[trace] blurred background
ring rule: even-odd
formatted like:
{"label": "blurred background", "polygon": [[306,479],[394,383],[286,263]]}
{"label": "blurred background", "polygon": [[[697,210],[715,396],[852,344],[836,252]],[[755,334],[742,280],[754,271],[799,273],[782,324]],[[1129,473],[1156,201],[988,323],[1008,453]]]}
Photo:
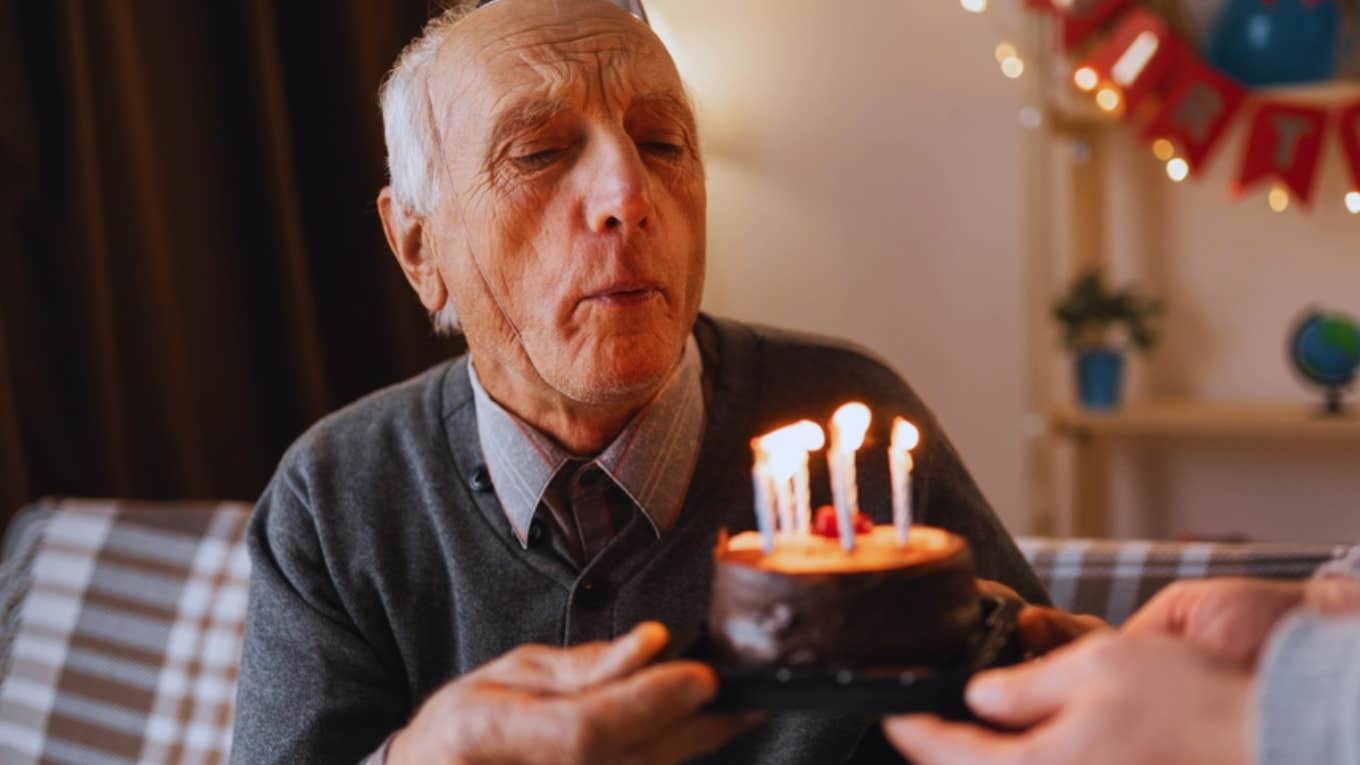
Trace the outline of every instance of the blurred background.
{"label": "blurred background", "polygon": [[[649,17],[675,57],[698,105],[709,176],[708,312],[854,339],[890,361],[935,409],[989,498],[1014,533],[1339,542],[1360,538],[1360,425],[1348,415],[1322,416],[1323,391],[1302,377],[1290,342],[1309,310],[1327,311],[1322,353],[1340,381],[1349,362],[1346,315],[1360,312],[1360,216],[1347,211],[1345,192],[1357,190],[1340,140],[1339,115],[1360,97],[1345,50],[1353,3],[1245,0],[1050,4],[1024,0],[875,0],[844,4],[814,0],[648,0]],[[385,179],[376,87],[393,58],[435,8],[429,2],[183,3],[143,1],[0,4],[0,405],[0,515],[45,495],[254,499],[287,445],[315,419],[368,391],[405,378],[462,348],[436,338],[385,246],[372,200]],[[1148,146],[1135,109],[1104,109],[1072,80],[1075,70],[1119,41],[1120,23],[1141,7],[1165,22],[1161,51],[1179,39],[1193,54],[1160,84],[1165,106],[1189,60],[1225,67],[1270,60],[1279,48],[1233,56],[1261,37],[1307,44],[1314,6],[1331,9],[1336,66],[1270,82],[1271,68],[1230,75],[1251,98],[1182,183],[1167,176],[1187,147]],[[1328,135],[1311,181],[1311,205],[1269,179],[1232,194],[1262,98],[1327,110]],[[1067,345],[1053,306],[1092,269],[1110,290],[1135,288],[1158,335],[1145,354],[1120,335]],[[1075,361],[1097,347],[1123,351],[1119,403],[1080,398]],[[1078,41],[1067,12],[1099,14],[1112,9]]]}

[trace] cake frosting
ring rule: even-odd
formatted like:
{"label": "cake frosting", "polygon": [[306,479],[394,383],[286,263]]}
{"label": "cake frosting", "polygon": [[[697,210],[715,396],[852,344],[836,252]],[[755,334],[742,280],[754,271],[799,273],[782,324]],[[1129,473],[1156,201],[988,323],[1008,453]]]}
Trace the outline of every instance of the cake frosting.
{"label": "cake frosting", "polygon": [[899,668],[946,664],[967,649],[981,614],[972,556],[964,539],[941,529],[916,525],[902,545],[893,526],[875,526],[856,536],[854,550],[846,552],[837,539],[812,533],[782,534],[773,550],[767,554],[756,531],[721,537],[715,550],[715,574],[709,616],[714,651],[724,660],[747,664],[857,668],[866,667]]}

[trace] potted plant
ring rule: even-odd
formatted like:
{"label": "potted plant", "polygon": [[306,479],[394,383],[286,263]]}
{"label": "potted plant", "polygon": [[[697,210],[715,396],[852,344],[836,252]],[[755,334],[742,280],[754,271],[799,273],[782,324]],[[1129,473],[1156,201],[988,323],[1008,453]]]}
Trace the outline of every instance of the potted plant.
{"label": "potted plant", "polygon": [[1124,350],[1127,344],[1141,352],[1150,351],[1158,338],[1152,321],[1165,310],[1160,301],[1143,297],[1130,288],[1116,291],[1109,289],[1100,271],[1090,271],[1077,278],[1053,305],[1053,315],[1063,327],[1065,346],[1076,354],[1075,367],[1077,388],[1081,404],[1088,409],[1112,409],[1119,405],[1122,387]]}

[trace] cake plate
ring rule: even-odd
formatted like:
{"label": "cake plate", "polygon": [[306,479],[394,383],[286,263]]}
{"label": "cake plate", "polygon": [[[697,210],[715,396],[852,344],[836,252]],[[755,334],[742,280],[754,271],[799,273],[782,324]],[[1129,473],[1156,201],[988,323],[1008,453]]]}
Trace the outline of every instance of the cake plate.
{"label": "cake plate", "polygon": [[984,669],[1016,663],[1023,657],[1016,630],[1016,619],[1022,604],[999,596],[983,596],[980,624],[962,658],[941,667],[832,669],[808,667],[779,667],[713,664],[720,683],[718,695],[709,707],[715,711],[761,710],[775,712],[806,711],[855,716],[874,716],[928,711],[949,719],[971,719],[963,700],[963,689],[972,675]]}

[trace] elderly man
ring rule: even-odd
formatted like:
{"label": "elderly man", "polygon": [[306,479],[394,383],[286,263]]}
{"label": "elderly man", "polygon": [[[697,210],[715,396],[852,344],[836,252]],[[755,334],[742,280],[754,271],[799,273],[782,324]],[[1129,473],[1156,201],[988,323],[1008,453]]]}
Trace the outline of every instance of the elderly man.
{"label": "elderly man", "polygon": [[[367,755],[390,762],[679,762],[714,751],[723,762],[841,762],[855,755],[868,721],[785,714],[768,720],[705,714],[716,680],[704,664],[674,659],[701,635],[717,532],[752,527],[749,438],[795,418],[823,418],[849,398],[917,421],[924,435],[913,492],[921,520],[955,530],[971,540],[982,575],[1008,584],[1031,602],[1044,593],[925,406],[890,369],[845,345],[699,316],[705,261],[705,186],[695,122],[673,62],[646,24],[604,0],[500,0],[474,10],[461,5],[433,20],[398,60],[381,94],[392,178],[377,202],[392,251],[438,327],[462,326],[470,354],[366,398],[318,423],[289,450],[258,505],[250,533],[253,575],[232,760],[243,763],[353,762]],[[867,509],[887,508],[886,464],[864,466],[862,498]]]}

